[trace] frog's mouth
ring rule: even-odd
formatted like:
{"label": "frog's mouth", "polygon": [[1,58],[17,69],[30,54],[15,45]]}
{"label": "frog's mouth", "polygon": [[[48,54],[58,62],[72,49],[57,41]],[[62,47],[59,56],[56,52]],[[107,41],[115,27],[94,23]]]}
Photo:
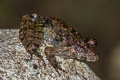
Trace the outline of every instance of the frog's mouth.
{"label": "frog's mouth", "polygon": [[99,60],[99,59],[98,55],[93,55],[93,53],[87,53],[83,54],[81,57],[79,53],[76,59],[77,60],[87,62],[95,62]]}

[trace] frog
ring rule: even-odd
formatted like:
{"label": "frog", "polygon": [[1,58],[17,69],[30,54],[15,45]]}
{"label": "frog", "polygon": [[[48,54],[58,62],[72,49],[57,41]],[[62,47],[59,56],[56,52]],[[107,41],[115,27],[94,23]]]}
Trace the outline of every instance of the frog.
{"label": "frog", "polygon": [[56,57],[57,56],[66,59],[71,59],[80,61],[91,62],[95,62],[99,60],[99,58],[97,52],[97,47],[96,45],[97,43],[95,39],[89,38],[89,39],[84,37],[77,31],[71,26],[65,24],[65,22],[60,19],[53,17],[48,17],[39,15],[39,14],[34,13],[32,14],[25,14],[22,18],[20,22],[19,35],[19,39],[23,45],[25,49],[30,55],[30,59],[32,60],[32,56],[34,55],[40,59],[44,64],[45,65],[46,65],[45,60],[44,61],[42,54],[41,56],[41,52],[38,51],[41,46],[45,46],[44,50],[44,54],[45,54],[47,59],[52,67],[53,67],[58,74],[59,74],[59,70],[61,70],[65,72],[66,71],[62,69],[57,62]]}

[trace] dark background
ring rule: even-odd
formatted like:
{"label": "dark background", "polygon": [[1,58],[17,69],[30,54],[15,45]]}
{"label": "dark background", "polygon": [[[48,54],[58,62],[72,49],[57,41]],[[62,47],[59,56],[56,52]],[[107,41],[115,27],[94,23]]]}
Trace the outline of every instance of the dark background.
{"label": "dark background", "polygon": [[100,59],[98,62],[94,63],[88,63],[90,67],[102,80],[120,80],[120,36],[119,38],[120,32],[120,0],[0,0],[0,27],[1,29],[6,28],[19,28],[19,26],[18,25],[22,15],[23,16],[25,14],[37,13],[43,16],[50,16],[59,18],[66,22],[68,24],[72,26],[85,37],[89,37],[96,38],[98,43],[98,50],[100,58]]}

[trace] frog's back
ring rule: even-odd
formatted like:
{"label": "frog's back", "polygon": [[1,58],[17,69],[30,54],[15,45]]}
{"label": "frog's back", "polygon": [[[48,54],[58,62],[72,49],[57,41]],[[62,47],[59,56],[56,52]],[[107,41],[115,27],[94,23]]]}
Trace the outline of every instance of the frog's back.
{"label": "frog's back", "polygon": [[57,28],[52,28],[55,27],[60,26],[63,22],[55,18],[47,17],[43,17],[36,14],[31,14],[33,15],[24,15],[22,18],[22,20],[20,24],[19,37],[20,40],[24,46],[26,50],[30,53],[32,52],[32,50],[38,49],[38,47],[44,44],[48,45],[52,45],[54,44],[53,42],[55,35],[54,36],[55,30],[56,29],[57,31]]}
{"label": "frog's back", "polygon": [[20,40],[28,52],[30,49],[38,49],[36,48],[40,45],[42,38],[43,32],[43,28],[41,27],[38,26],[40,25],[35,24],[34,20],[35,20],[34,16],[32,19],[32,16],[28,15],[24,15],[22,18],[21,25],[20,23],[19,37]]}
{"label": "frog's back", "polygon": [[22,43],[24,46],[27,52],[33,54],[33,51],[37,51],[37,50],[39,47],[44,45],[47,46],[59,47],[70,46],[78,44],[80,44],[81,40],[81,38],[80,34],[73,29],[73,28],[66,25],[65,25],[63,21],[56,18],[48,17],[43,17],[36,14],[31,14],[33,15],[24,15],[22,18],[22,19],[19,32],[19,38]]}

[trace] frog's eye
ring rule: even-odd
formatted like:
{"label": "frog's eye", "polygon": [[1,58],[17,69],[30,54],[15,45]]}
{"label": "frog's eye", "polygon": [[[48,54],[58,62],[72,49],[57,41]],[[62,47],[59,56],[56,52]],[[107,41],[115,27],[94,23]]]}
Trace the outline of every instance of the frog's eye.
{"label": "frog's eye", "polygon": [[37,14],[32,14],[33,19],[34,18],[37,18]]}
{"label": "frog's eye", "polygon": [[37,14],[33,14],[29,17],[31,17],[32,21],[36,21],[34,20],[37,18]]}

